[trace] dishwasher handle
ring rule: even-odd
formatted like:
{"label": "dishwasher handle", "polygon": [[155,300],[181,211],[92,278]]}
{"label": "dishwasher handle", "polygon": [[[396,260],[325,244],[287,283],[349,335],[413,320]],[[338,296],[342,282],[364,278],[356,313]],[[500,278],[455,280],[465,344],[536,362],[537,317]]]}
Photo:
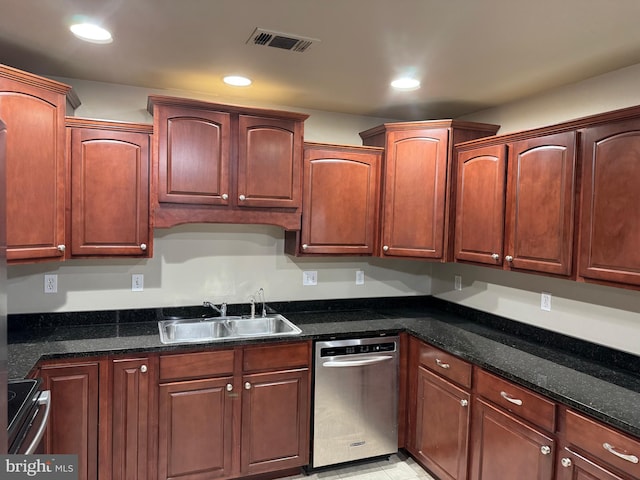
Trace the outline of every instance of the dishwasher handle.
{"label": "dishwasher handle", "polygon": [[362,358],[355,360],[332,360],[324,362],[321,365],[324,367],[331,367],[335,368],[348,367],[353,367],[364,366],[379,363],[393,359],[395,357],[387,355],[381,356],[371,356],[366,358]]}

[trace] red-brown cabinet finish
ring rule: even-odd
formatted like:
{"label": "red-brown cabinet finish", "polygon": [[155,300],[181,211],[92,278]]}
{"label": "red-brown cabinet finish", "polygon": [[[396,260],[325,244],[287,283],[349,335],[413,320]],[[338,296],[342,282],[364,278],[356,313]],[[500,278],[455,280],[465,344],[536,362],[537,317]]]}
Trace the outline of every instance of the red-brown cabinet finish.
{"label": "red-brown cabinet finish", "polygon": [[572,273],[572,257],[573,253],[576,193],[576,154],[576,132],[566,132],[515,142],[509,146],[509,153],[505,239],[505,267],[509,268],[535,271],[568,276]]}
{"label": "red-brown cabinet finish", "polygon": [[78,479],[83,480],[94,480],[98,478],[98,448],[99,426],[98,422],[99,404],[99,363],[95,362],[77,364],[41,366],[39,375],[43,380],[43,388],[51,391],[51,411],[44,439],[45,454],[78,454]]}
{"label": "red-brown cabinet finish", "polygon": [[640,286],[640,217],[637,212],[640,200],[640,119],[633,119],[587,128],[581,131],[582,139],[583,174],[582,179],[579,276],[585,279],[620,283]]}
{"label": "red-brown cabinet finish", "polygon": [[148,111],[154,115],[154,134],[153,163],[157,172],[158,190],[155,220],[156,227],[169,227],[184,223],[208,222],[227,223],[257,223],[278,225],[288,230],[300,230],[303,137],[305,114],[217,104],[187,99],[151,95],[148,100]]}
{"label": "red-brown cabinet finish", "polygon": [[316,254],[345,255],[373,255],[377,237],[379,194],[379,176],[383,150],[375,147],[360,147],[306,143],[304,152],[303,175],[303,208],[301,232],[287,232],[285,239],[285,252],[295,255]]}
{"label": "red-brown cabinet finish", "polygon": [[459,152],[457,160],[456,217],[455,228],[455,260],[466,261],[494,265],[502,258],[504,230],[506,163],[506,147],[502,144]]}
{"label": "red-brown cabinet finish", "polygon": [[571,448],[567,447],[559,453],[558,464],[556,467],[556,480],[633,480],[633,477],[619,476],[606,468],[586,458],[578,453],[574,452]]}
{"label": "red-brown cabinet finish", "polygon": [[155,357],[144,357],[132,359],[116,359],[112,360],[113,389],[111,405],[112,419],[112,440],[111,444],[112,454],[112,469],[111,478],[115,480],[141,479],[150,478],[150,471],[155,463],[155,454],[157,447],[152,427],[155,423],[153,419],[157,415],[157,411],[154,407],[155,399],[156,372]]}
{"label": "red-brown cabinet finish", "polygon": [[448,233],[450,220],[452,179],[451,162],[452,148],[455,143],[495,134],[499,126],[493,125],[446,121],[428,121],[424,122],[403,122],[388,124],[359,133],[366,146],[385,146],[385,158],[382,173],[382,214],[381,255],[424,258],[443,261],[447,259],[450,239]]}
{"label": "red-brown cabinet finish", "polygon": [[552,480],[554,471],[555,441],[550,435],[506,412],[493,406],[478,397],[473,404],[473,416],[472,439],[470,447],[471,457],[470,480],[516,479],[521,480]]}
{"label": "red-brown cabinet finish", "polygon": [[160,384],[159,392],[158,479],[179,479],[200,480],[230,476],[232,468],[233,416],[233,377],[221,377],[207,379]]}
{"label": "red-brown cabinet finish", "polygon": [[64,259],[65,246],[65,113],[66,95],[70,90],[69,86],[4,66],[0,66],[0,115],[7,127],[6,152],[7,206],[7,258],[9,262],[18,263]]}
{"label": "red-brown cabinet finish", "polygon": [[131,256],[150,257],[152,250],[152,235],[150,215],[150,143],[151,125],[117,123],[67,118],[70,134],[71,202],[71,257],[94,256]]}

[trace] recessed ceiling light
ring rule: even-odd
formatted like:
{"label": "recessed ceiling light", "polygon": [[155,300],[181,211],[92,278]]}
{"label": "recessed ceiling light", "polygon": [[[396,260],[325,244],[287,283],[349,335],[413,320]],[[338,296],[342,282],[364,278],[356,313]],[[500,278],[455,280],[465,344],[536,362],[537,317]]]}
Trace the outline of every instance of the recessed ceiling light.
{"label": "recessed ceiling light", "polygon": [[391,84],[392,87],[398,90],[405,90],[403,91],[414,90],[420,88],[420,81],[414,78],[407,77],[403,77],[392,81]]}
{"label": "recessed ceiling light", "polygon": [[111,33],[107,30],[97,25],[89,23],[80,23],[69,26],[71,31],[78,39],[93,43],[104,44],[111,43],[113,40]]}
{"label": "recessed ceiling light", "polygon": [[224,76],[223,81],[227,84],[233,86],[247,86],[251,85],[252,81],[248,78],[243,76],[234,75]]}

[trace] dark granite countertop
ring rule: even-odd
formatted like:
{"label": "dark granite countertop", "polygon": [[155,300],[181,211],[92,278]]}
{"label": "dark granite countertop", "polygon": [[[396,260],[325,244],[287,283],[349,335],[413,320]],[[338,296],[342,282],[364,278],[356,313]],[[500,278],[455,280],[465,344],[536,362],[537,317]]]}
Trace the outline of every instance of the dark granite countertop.
{"label": "dark granite countertop", "polygon": [[[177,314],[169,309],[153,309],[117,312],[111,316],[105,313],[17,315],[9,315],[8,347],[9,373],[11,379],[25,377],[40,359],[97,356],[151,351],[160,352],[200,349],[211,349],[252,343],[381,335],[405,331],[427,342],[519,384],[640,438],[640,357],[599,346],[438,300],[431,297],[411,297],[403,299],[360,299],[345,301],[311,302],[286,302],[270,305],[302,329],[301,336],[234,341],[220,341],[204,344],[163,345],[159,339],[157,319]],[[200,307],[189,307],[191,312]]]}

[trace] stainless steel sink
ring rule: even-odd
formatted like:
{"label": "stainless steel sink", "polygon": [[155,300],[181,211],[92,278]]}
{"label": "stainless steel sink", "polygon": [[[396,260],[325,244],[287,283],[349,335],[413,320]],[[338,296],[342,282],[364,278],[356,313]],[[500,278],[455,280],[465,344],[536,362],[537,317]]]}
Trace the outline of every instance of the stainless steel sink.
{"label": "stainless steel sink", "polygon": [[164,320],[158,322],[160,339],[163,344],[184,343],[201,343],[244,338],[295,335],[299,335],[302,330],[281,315],[277,314],[264,317],[246,317],[236,316],[201,318],[192,318]]}

